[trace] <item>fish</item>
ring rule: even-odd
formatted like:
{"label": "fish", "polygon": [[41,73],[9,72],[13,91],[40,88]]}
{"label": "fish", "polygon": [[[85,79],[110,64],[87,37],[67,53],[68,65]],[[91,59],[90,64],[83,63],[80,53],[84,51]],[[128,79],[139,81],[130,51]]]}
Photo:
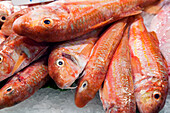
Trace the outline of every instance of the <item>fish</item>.
{"label": "fish", "polygon": [[83,70],[88,61],[93,47],[95,43],[98,39],[98,36],[101,30],[95,30],[91,32],[79,37],[76,39],[69,41],[65,42],[62,44],[55,46],[51,53],[50,53],[48,61],[48,65],[49,73],[50,77],[54,80],[57,86],[62,89],[73,89],[77,87],[70,87],[79,76],[80,74]]}
{"label": "fish", "polygon": [[97,92],[100,88],[105,78],[109,64],[114,53],[118,45],[121,40],[125,27],[127,23],[127,19],[124,19],[115,23],[103,33],[103,34],[99,39],[94,46],[94,47],[88,62],[85,67],[84,71],[83,71],[81,76],[82,76],[79,81],[78,86],[76,89],[75,98],[75,103],[77,107],[84,107],[88,102],[94,98]]}
{"label": "fish", "polygon": [[32,11],[16,19],[13,24],[13,31],[18,34],[24,36],[26,36],[38,42],[58,42],[63,41],[70,40],[87,33],[93,30],[106,25],[122,18],[129,16],[138,14],[142,12],[142,8],[151,4],[159,0],[123,0],[93,0],[95,1],[87,0],[78,1],[74,0],[75,1],[69,0],[67,3],[67,0],[62,2],[61,0],[59,4],[58,1],[54,2],[51,3],[51,5],[35,10]]}
{"label": "fish", "polygon": [[32,62],[37,59],[44,54],[45,54],[46,50],[48,49],[48,45],[43,43],[38,43],[24,36],[20,36],[14,33],[10,35],[5,41],[0,44],[0,81],[4,80],[9,77],[11,76],[28,65]]}
{"label": "fish", "polygon": [[130,27],[129,34],[129,43],[131,56],[131,60],[132,72],[134,83],[134,87],[136,102],[140,113],[158,113],[163,107],[164,106],[168,91],[168,75],[167,64],[165,59],[161,53],[159,47],[159,42],[155,33],[153,32],[148,32],[143,22],[143,17],[142,19],[141,15],[138,15],[134,17],[135,19],[132,23]]}
{"label": "fish", "polygon": [[0,45],[4,40],[5,42],[6,37],[2,32],[0,29]]}
{"label": "fish", "polygon": [[1,25],[6,21],[7,17],[13,13],[25,8],[29,7],[27,6],[14,6],[11,1],[0,1],[0,25]]}
{"label": "fish", "polygon": [[0,109],[7,107],[13,106],[25,100],[31,96],[43,86],[48,81],[50,77],[49,78],[48,74],[47,57],[44,57],[31,64],[27,67],[25,68],[21,71],[12,76],[7,82],[0,90]]}
{"label": "fish", "polygon": [[168,66],[169,82],[169,89],[170,87],[170,1],[168,2],[167,2],[163,5],[162,9],[158,12],[156,16],[154,16],[149,27],[150,32],[151,31],[154,31],[157,35],[158,37],[160,50],[163,55],[165,58],[167,62]]}
{"label": "fish", "polygon": [[129,24],[125,32],[124,31],[123,37],[115,52],[109,65],[108,71],[107,72],[106,77],[102,86],[99,91],[100,99],[102,101],[103,107],[106,112],[107,113],[136,113],[136,103],[134,93],[134,88],[132,74],[131,69],[130,54],[128,37]]}

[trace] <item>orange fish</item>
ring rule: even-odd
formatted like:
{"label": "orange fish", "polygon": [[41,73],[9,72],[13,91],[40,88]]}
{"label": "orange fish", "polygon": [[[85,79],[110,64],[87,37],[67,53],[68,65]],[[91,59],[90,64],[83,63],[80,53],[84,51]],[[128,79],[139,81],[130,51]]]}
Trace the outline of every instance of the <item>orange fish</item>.
{"label": "orange fish", "polygon": [[5,42],[6,37],[2,32],[0,29],[0,45],[4,40]]}
{"label": "orange fish", "polygon": [[161,53],[159,47],[159,43],[155,33],[151,32],[151,33],[148,32],[143,22],[143,18],[139,15],[135,17],[135,21],[132,24],[130,28],[129,37],[129,41],[131,56],[132,71],[134,80],[135,96],[137,105],[140,112],[141,113],[158,113],[163,107],[164,106],[168,91],[168,72],[167,65],[164,58]]}
{"label": "orange fish", "polygon": [[122,37],[126,23],[127,22],[125,18],[124,20],[119,21],[112,25],[100,38],[96,43],[94,47],[93,52],[83,72],[82,76],[83,76],[80,80],[78,86],[76,90],[75,99],[75,104],[79,107],[84,107],[88,102],[94,98],[97,92],[100,88],[102,84],[103,80],[104,81],[107,70],[112,57]]}
{"label": "orange fish", "polygon": [[23,101],[31,96],[40,88],[49,80],[47,64],[47,58],[41,58],[41,59],[35,62],[23,70],[17,73],[11,78],[10,79],[0,90],[0,109],[4,108],[5,107],[9,107],[17,104],[18,103]]}
{"label": "orange fish", "polygon": [[91,51],[94,45],[98,38],[98,34],[100,33],[100,30],[96,30],[82,36],[77,39],[70,41],[64,43],[55,47],[52,51],[49,57],[48,64],[49,74],[51,77],[55,82],[59,88],[64,89],[73,89],[76,87],[70,87],[73,83],[79,76],[80,74],[83,70],[89,59]]}
{"label": "orange fish", "polygon": [[128,38],[128,28],[130,27],[127,27],[126,32],[125,32],[121,41],[113,56],[105,79],[103,85],[99,91],[100,95],[100,98],[103,104],[103,106],[106,111],[106,113],[136,113],[136,105],[134,93],[133,78],[132,79],[131,69],[130,54]]}
{"label": "orange fish", "polygon": [[95,1],[87,0],[78,1],[74,0],[66,0],[64,1],[59,3],[58,1],[51,3],[51,4],[36,10],[34,10],[20,17],[14,22],[13,27],[14,32],[15,32],[20,35],[26,36],[38,42],[43,42],[41,41],[50,42],[56,42],[68,40],[75,38],[93,30],[115,21],[124,17],[135,15],[141,13],[142,9],[142,8],[155,2],[159,0],[93,0]]}

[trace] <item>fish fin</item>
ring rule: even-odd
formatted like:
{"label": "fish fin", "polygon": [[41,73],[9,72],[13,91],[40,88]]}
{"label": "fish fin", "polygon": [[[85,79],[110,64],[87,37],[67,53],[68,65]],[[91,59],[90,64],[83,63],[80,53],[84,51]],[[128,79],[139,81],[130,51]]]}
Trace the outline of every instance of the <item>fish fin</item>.
{"label": "fish fin", "polygon": [[142,13],[142,8],[138,6],[139,7],[134,8],[127,12],[121,14],[120,17],[122,17],[122,18],[131,16],[136,15]]}
{"label": "fish fin", "polygon": [[158,47],[159,45],[159,41],[155,32],[153,31],[148,33],[152,36],[151,37],[153,40],[157,45]]}
{"label": "fish fin", "polygon": [[25,53],[22,53],[19,57],[16,63],[15,63],[14,67],[12,71],[12,76],[14,74],[21,65],[27,56]]}
{"label": "fish fin", "polygon": [[157,14],[160,10],[162,7],[160,6],[150,6],[146,7],[144,11],[150,14]]}
{"label": "fish fin", "polygon": [[97,24],[91,27],[91,29],[95,29],[100,27],[104,25],[105,25],[113,20],[113,18],[111,18],[103,22]]}
{"label": "fish fin", "polygon": [[150,14],[157,14],[160,10],[162,8],[161,3],[165,0],[160,0],[154,4],[149,6],[144,9],[144,11]]}

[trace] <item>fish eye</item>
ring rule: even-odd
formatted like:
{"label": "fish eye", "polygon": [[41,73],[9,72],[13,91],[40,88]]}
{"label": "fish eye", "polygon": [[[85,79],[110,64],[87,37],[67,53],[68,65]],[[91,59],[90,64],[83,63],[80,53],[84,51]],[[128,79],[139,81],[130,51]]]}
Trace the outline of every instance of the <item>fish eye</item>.
{"label": "fish eye", "polygon": [[46,27],[51,27],[53,24],[53,20],[49,18],[46,18],[42,20],[42,24]]}
{"label": "fish eye", "polygon": [[3,16],[2,15],[1,20],[5,21],[7,19],[5,18],[7,17]]}
{"label": "fish eye", "polygon": [[4,22],[5,22],[6,18],[7,17],[3,15],[3,16],[0,17],[1,21]]}
{"label": "fish eye", "polygon": [[7,93],[5,94],[12,94],[14,91],[11,86],[7,88],[6,91]]}
{"label": "fish eye", "polygon": [[60,59],[59,58],[56,62],[57,65],[59,66],[63,66],[64,65],[64,61]]}
{"label": "fish eye", "polygon": [[156,91],[153,93],[153,98],[158,101],[161,97],[161,93]]}
{"label": "fish eye", "polygon": [[88,82],[86,81],[84,81],[81,86],[79,90],[79,92],[80,92],[86,89],[88,85]]}
{"label": "fish eye", "polygon": [[0,55],[0,63],[4,62],[3,61],[3,57],[4,56]]}

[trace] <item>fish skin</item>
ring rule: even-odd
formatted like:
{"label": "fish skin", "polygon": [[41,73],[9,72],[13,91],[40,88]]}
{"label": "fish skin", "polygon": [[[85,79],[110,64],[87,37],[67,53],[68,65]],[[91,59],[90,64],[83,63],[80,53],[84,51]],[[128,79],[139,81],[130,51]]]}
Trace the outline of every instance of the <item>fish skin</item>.
{"label": "fish skin", "polygon": [[40,9],[32,11],[20,17],[14,22],[13,27],[14,32],[15,32],[20,35],[26,36],[38,42],[56,42],[70,40],[87,33],[95,29],[103,26],[117,20],[128,16],[135,15],[141,13],[143,7],[153,3],[157,1],[158,0],[117,0],[96,0],[92,1],[88,0],[87,1],[83,0],[78,1],[74,0],[75,1],[69,0],[65,0],[65,2],[59,4],[58,2],[53,2],[53,5],[44,7]]}
{"label": "fish skin", "polygon": [[0,29],[0,45],[4,40],[5,42],[6,37],[2,32]]}
{"label": "fish skin", "polygon": [[0,109],[7,107],[9,107],[17,104],[23,101],[31,96],[49,80],[48,72],[47,61],[47,56],[46,58],[44,57],[33,63],[27,67],[23,70],[17,73],[9,79],[9,80],[0,90]]}
{"label": "fish skin", "polygon": [[[28,65],[32,62],[37,59],[45,53],[48,47],[46,44],[38,43],[26,37],[22,36],[20,36],[14,33],[15,34],[11,34],[0,46],[0,81],[1,81],[9,77],[13,74],[24,68],[24,67]],[[19,67],[16,67],[17,62],[21,62],[21,66],[20,64]],[[14,69],[14,67],[16,68],[15,71],[13,71]],[[18,59],[21,58],[23,59]],[[23,61],[20,61],[21,60]]]}
{"label": "fish skin", "polygon": [[101,102],[102,100],[104,111],[105,109],[106,113],[136,113],[136,103],[134,93],[134,89],[133,80],[131,72],[130,52],[129,48],[128,35],[128,31],[129,27],[127,27],[122,39],[117,49],[116,50],[110,63],[109,66],[106,77],[102,86],[99,91]]}
{"label": "fish skin", "polygon": [[132,73],[133,73],[135,93],[136,102],[140,113],[158,113],[163,107],[164,106],[168,91],[168,74],[167,65],[160,51],[159,47],[159,43],[157,37],[153,33],[149,33],[146,28],[143,22],[143,18],[139,15],[135,17],[135,21],[131,24],[129,35],[129,41],[131,56]]}
{"label": "fish skin", "polygon": [[5,22],[7,17],[13,13],[25,8],[29,7],[27,6],[14,6],[11,1],[0,1],[0,23],[1,25]]}
{"label": "fish skin", "polygon": [[[80,74],[83,70],[88,61],[93,47],[98,38],[98,36],[101,30],[95,30],[80,37],[71,41],[66,42],[60,45],[55,46],[51,53],[50,53],[48,61],[48,65],[49,73],[50,77],[54,80],[58,87],[62,89],[73,89],[77,87],[70,87],[73,83],[79,76]],[[63,63],[63,65],[60,65],[56,63],[59,62],[59,61]]]}
{"label": "fish skin", "polygon": [[82,77],[79,81],[78,86],[76,90],[75,97],[75,103],[77,107],[84,107],[88,102],[94,98],[97,92],[100,88],[105,78],[109,64],[114,53],[121,39],[126,25],[127,19],[126,19],[119,21],[111,26],[100,38],[96,43],[93,49],[93,52],[83,72]]}

